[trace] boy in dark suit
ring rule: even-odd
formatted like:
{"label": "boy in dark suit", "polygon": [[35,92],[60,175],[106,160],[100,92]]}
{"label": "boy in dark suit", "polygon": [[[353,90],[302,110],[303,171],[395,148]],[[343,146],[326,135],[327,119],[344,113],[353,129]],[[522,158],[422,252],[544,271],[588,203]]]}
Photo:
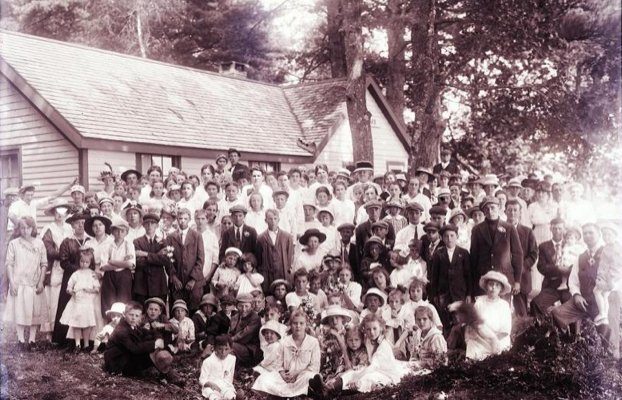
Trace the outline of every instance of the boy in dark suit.
{"label": "boy in dark suit", "polygon": [[255,229],[244,224],[244,221],[247,210],[243,205],[236,205],[230,208],[230,212],[233,225],[232,227],[222,232],[222,241],[219,253],[219,260],[221,263],[224,259],[226,248],[235,247],[239,249],[244,253],[252,253],[257,257],[256,251],[257,241],[257,233]]}
{"label": "boy in dark suit", "polygon": [[180,386],[184,383],[177,376],[171,368],[173,357],[165,348],[163,339],[150,339],[146,337],[144,332],[140,326],[142,322],[142,305],[132,301],[126,304],[124,316],[113,332],[108,342],[104,357],[104,369],[110,373],[131,376],[140,376],[150,367],[155,366],[169,382]]}
{"label": "boy in dark suit", "polygon": [[430,283],[428,293],[432,302],[439,312],[444,329],[447,333],[451,329],[452,319],[447,307],[450,304],[457,301],[464,301],[469,294],[470,272],[470,265],[469,252],[465,249],[457,246],[458,231],[458,227],[452,224],[448,224],[441,228],[440,232],[443,239],[444,246],[439,248],[434,252],[430,265]]}
{"label": "boy in dark suit", "polygon": [[171,263],[166,253],[166,242],[159,237],[156,237],[156,232],[160,218],[154,214],[146,214],[143,218],[143,224],[146,234],[134,240],[134,244],[136,252],[136,268],[134,276],[133,293],[133,299],[142,304],[149,298],[157,297],[166,302],[168,293],[167,276],[170,272]]}

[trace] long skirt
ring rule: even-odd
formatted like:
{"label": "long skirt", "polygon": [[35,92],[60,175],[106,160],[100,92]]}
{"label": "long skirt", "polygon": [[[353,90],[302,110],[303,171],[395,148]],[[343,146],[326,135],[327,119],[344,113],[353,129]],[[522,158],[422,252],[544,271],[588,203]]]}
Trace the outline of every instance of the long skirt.
{"label": "long skirt", "polygon": [[4,322],[12,322],[18,325],[28,326],[48,324],[48,311],[46,298],[44,290],[38,294],[36,292],[36,287],[21,285],[17,287],[17,295],[15,296],[8,294],[4,316]]}
{"label": "long skirt", "polygon": [[257,378],[252,387],[253,390],[280,397],[292,397],[304,395],[308,394],[308,382],[315,374],[309,371],[304,371],[300,373],[295,381],[290,383],[285,382],[279,373],[275,371],[271,371],[262,374]]}

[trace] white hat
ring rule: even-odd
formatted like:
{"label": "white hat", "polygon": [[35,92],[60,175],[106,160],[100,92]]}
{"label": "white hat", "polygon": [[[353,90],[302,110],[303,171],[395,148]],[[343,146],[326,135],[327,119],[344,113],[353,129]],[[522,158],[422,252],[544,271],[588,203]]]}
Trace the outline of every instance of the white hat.
{"label": "white hat", "polygon": [[260,329],[259,333],[262,335],[263,331],[268,330],[275,332],[279,337],[279,339],[283,337],[285,332],[284,331],[284,325],[274,320],[268,320]]}
{"label": "white hat", "polygon": [[340,316],[344,318],[344,323],[348,322],[352,319],[350,313],[345,309],[344,309],[339,305],[331,305],[327,307],[327,308],[321,320],[321,323],[324,324],[328,323],[328,318],[335,316]]}
{"label": "white hat", "polygon": [[384,292],[377,288],[371,288],[362,296],[362,300],[363,304],[365,303],[367,296],[371,295],[375,295],[381,298],[382,301],[381,306],[383,306],[386,302],[387,296]]}
{"label": "white hat", "polygon": [[480,288],[486,291],[486,282],[489,280],[493,280],[498,282],[502,284],[503,288],[500,295],[504,295],[511,292],[511,286],[509,282],[507,277],[502,273],[494,270],[490,270],[484,275],[480,278],[479,283]]}
{"label": "white hat", "polygon": [[120,302],[116,302],[112,304],[111,309],[106,311],[105,314],[107,316],[112,313],[120,314],[124,314],[125,313],[125,309],[126,307],[124,303]]}
{"label": "white hat", "polygon": [[240,258],[243,254],[242,251],[236,247],[228,247],[225,251],[224,255],[225,254],[226,255],[230,253],[234,253],[238,255]]}
{"label": "white hat", "polygon": [[85,194],[85,188],[81,185],[73,185],[70,190],[70,193],[77,192],[81,192],[79,193]]}

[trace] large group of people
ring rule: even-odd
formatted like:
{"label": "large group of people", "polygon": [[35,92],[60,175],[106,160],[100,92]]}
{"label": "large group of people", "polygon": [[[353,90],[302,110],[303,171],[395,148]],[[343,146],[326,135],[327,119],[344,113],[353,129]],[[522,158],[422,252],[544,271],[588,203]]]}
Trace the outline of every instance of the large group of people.
{"label": "large group of people", "polygon": [[[555,181],[552,176],[478,176],[461,171],[448,150],[441,151],[441,162],[433,168],[419,168],[412,174],[394,171],[375,176],[372,162],[358,161],[352,169],[331,170],[324,164],[275,172],[244,164],[237,150],[231,149],[193,175],[174,167],[165,172],[154,164],[144,174],[130,168],[117,177],[110,166],[101,172],[99,191],[88,191],[74,181],[46,198],[36,198],[36,186],[28,185],[5,191],[8,220],[4,242],[3,294],[6,298],[4,321],[15,325],[19,350],[32,352],[48,341],[73,352],[104,352],[104,367],[107,372],[135,376],[153,367],[173,383],[183,384],[174,370],[179,356],[203,357],[199,383],[204,396],[211,399],[232,399],[241,395],[232,382],[242,368],[254,369],[253,391],[279,397],[310,396],[318,398],[334,397],[345,391],[367,392],[398,383],[405,375],[433,370],[454,353],[476,361],[510,349],[515,318],[551,316],[560,330],[573,331],[585,318],[593,321],[615,358],[619,358],[620,292],[622,285],[622,253],[616,221],[596,220],[593,205],[584,198],[581,183]],[[36,223],[39,209],[52,219],[46,226]],[[72,201],[59,197],[68,191]]]}

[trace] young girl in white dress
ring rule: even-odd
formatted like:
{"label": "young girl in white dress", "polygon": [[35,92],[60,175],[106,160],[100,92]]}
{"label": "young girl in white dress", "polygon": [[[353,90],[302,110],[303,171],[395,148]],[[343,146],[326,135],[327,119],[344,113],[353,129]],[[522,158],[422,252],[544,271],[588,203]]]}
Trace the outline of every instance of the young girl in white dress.
{"label": "young girl in white dress", "polygon": [[479,283],[480,287],[486,291],[486,295],[477,297],[474,306],[481,317],[485,325],[491,329],[499,340],[499,352],[507,350],[511,347],[511,340],[510,335],[512,324],[511,308],[508,302],[500,297],[511,292],[511,287],[507,278],[504,274],[491,270],[481,277]]}
{"label": "young girl in white dress", "polygon": [[260,335],[263,339],[264,344],[262,345],[263,359],[259,365],[253,368],[256,372],[260,373],[278,371],[281,367],[281,360],[280,356],[281,348],[280,340],[284,331],[282,329],[283,325],[275,320],[268,320],[260,329]]}
{"label": "young girl in white dress", "polygon": [[257,260],[253,253],[245,253],[242,258],[242,273],[238,276],[235,287],[236,287],[238,296],[242,294],[249,294],[256,290],[262,291],[261,285],[264,281],[264,277],[256,271]]}
{"label": "young girl in white dress", "polygon": [[281,339],[281,350],[279,354],[280,362],[280,370],[262,373],[253,384],[252,389],[256,391],[279,397],[294,397],[308,394],[309,382],[320,370],[321,351],[318,340],[312,336],[306,333],[308,323],[307,316],[304,311],[297,309],[292,314],[290,318],[290,328],[291,334]]}
{"label": "young girl in white dress", "polygon": [[73,333],[76,353],[81,350],[81,339],[84,338],[84,348],[88,347],[89,338],[91,337],[91,329],[97,325],[97,319],[94,298],[100,290],[100,283],[95,271],[94,251],[92,247],[88,246],[84,246],[80,248],[80,256],[79,269],[74,272],[69,279],[67,287],[67,292],[72,296],[63,313],[60,320],[61,324],[68,325]]}
{"label": "young girl in white dress", "polygon": [[[19,220],[16,230],[20,236],[10,241],[7,250],[6,263],[9,288],[4,315],[4,322],[15,322],[19,349],[25,349],[30,345],[35,343],[36,333],[39,326],[44,325],[49,321],[44,286],[45,272],[47,268],[47,259],[46,252],[43,242],[36,237],[36,223],[32,217],[25,217]],[[27,346],[25,342],[25,329],[29,327],[29,339]]]}

